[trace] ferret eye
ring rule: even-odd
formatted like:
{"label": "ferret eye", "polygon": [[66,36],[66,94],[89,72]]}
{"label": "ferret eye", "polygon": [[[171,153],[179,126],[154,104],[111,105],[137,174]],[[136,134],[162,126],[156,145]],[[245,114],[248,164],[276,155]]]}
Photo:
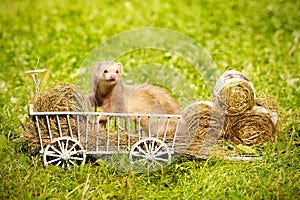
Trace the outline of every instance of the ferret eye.
{"label": "ferret eye", "polygon": [[104,70],[104,73],[108,73],[108,71],[106,70]]}
{"label": "ferret eye", "polygon": [[117,73],[119,73],[118,69],[116,72]]}

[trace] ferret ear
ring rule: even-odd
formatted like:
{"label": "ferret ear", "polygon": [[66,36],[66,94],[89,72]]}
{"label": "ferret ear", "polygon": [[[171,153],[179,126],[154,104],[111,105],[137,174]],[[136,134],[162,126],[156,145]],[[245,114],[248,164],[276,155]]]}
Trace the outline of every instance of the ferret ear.
{"label": "ferret ear", "polygon": [[97,62],[94,67],[93,72],[92,72],[94,77],[98,79],[100,74],[103,72],[101,72],[102,68],[102,63],[101,62]]}
{"label": "ferret ear", "polygon": [[121,63],[119,62],[117,63],[116,63],[119,69],[118,68],[119,71],[120,76],[121,75],[123,70],[123,67]]}

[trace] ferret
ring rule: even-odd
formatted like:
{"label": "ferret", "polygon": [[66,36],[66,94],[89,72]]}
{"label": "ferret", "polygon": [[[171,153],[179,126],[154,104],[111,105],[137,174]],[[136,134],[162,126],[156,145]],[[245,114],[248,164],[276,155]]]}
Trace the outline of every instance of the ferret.
{"label": "ferret", "polygon": [[[95,64],[92,74],[91,80],[92,92],[89,96],[90,103],[96,107],[101,107],[103,112],[145,114],[180,114],[181,112],[180,107],[174,98],[170,95],[166,89],[156,86],[148,84],[136,85],[127,85],[122,82],[122,76],[123,68],[122,63],[110,61],[103,61]],[[176,125],[176,121],[174,119],[170,119],[168,123],[167,137],[172,137],[174,133]],[[141,125],[144,130],[148,130],[148,121],[147,117],[141,117]],[[150,121],[151,131],[157,130],[157,123],[152,120]],[[165,131],[163,123],[160,124],[158,136],[162,136]],[[106,123],[106,117],[100,118],[100,124],[103,125]]]}

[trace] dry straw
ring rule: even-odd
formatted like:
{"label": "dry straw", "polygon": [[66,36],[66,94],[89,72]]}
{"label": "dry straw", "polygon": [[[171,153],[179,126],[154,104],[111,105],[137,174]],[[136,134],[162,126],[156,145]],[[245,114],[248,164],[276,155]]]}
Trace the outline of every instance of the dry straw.
{"label": "dry straw", "polygon": [[199,101],[193,103],[189,105],[183,110],[182,115],[187,127],[187,143],[189,143],[188,147],[185,153],[189,155],[197,157],[204,156],[201,154],[206,154],[208,150],[212,147],[219,137],[223,125],[224,119],[224,115],[213,102],[205,101]]}
{"label": "dry straw", "polygon": [[[48,115],[48,120],[45,115],[39,116],[38,121],[42,143],[44,146],[51,143],[55,139],[65,136],[69,136],[80,142],[87,151],[94,151],[97,149],[100,151],[117,149],[117,143],[122,149],[126,149],[128,145],[128,141],[132,144],[138,140],[138,136],[131,134],[126,134],[121,131],[115,131],[116,127],[112,128],[109,130],[105,127],[99,127],[99,123],[97,123],[98,117],[96,116],[88,116],[87,114],[79,115]],[[35,112],[59,112],[63,111],[70,112],[87,112],[91,109],[88,101],[82,93],[72,84],[63,84],[37,94],[34,99],[33,103]],[[40,143],[37,126],[36,119],[33,115],[32,120],[34,122],[27,126],[23,134],[23,136],[28,142],[31,147],[38,147]],[[107,149],[107,144],[110,144],[110,149]],[[51,130],[51,138],[50,136],[49,129]],[[111,122],[112,125],[115,122]],[[48,127],[48,123],[49,121],[49,128]]]}
{"label": "dry straw", "polygon": [[255,106],[250,110],[248,110],[242,114],[232,117],[227,117],[226,122],[224,138],[231,143],[235,145],[241,144],[250,146],[268,141],[273,141],[275,138],[276,129],[275,125],[272,121],[271,115],[269,111],[265,108],[261,106]]}
{"label": "dry straw", "polygon": [[48,112],[65,111],[80,112],[84,112],[89,111],[90,107],[88,102],[86,98],[83,93],[78,90],[74,85],[70,84],[62,84],[64,85],[59,85],[44,92],[39,93],[35,96],[34,101],[34,111],[41,112]]}
{"label": "dry straw", "polygon": [[128,134],[124,132],[120,132],[115,131],[108,133],[107,129],[103,128],[103,129],[96,132],[92,130],[88,130],[87,141],[86,138],[86,134],[80,138],[83,146],[85,150],[90,151],[116,151],[114,152],[123,151],[129,151],[131,146],[139,140],[138,136],[133,134]]}
{"label": "dry straw", "polygon": [[256,98],[255,101],[257,106],[261,106],[267,109],[271,116],[271,119],[274,125],[277,125],[279,117],[278,114],[278,107],[279,107],[278,103],[274,98],[270,97],[268,98]]}
{"label": "dry straw", "polygon": [[[178,149],[179,153],[187,154],[194,157],[201,157],[203,153],[206,154],[220,136],[233,144],[253,145],[267,141],[273,141],[275,137],[276,125],[278,118],[277,110],[278,106],[275,100],[266,98],[255,98],[255,94],[252,83],[243,75],[239,72],[231,70],[221,76],[216,85],[214,92],[215,102],[203,101],[194,102],[186,107],[182,112],[183,119],[187,128],[185,144],[178,144],[184,148]],[[136,134],[127,134],[123,131],[116,131],[116,127],[111,130],[106,129],[97,127],[96,118],[92,120],[87,121],[87,115],[74,116],[72,115],[63,115],[59,116],[53,115],[49,115],[48,119],[51,131],[52,138],[50,138],[46,116],[40,116],[38,121],[43,145],[47,145],[56,138],[63,136],[71,136],[80,141],[86,150],[104,150],[108,140],[112,148],[119,148],[126,149],[129,143],[132,144],[139,140]],[[71,111],[80,112],[90,111],[90,107],[88,102],[84,95],[73,85],[69,84],[64,84],[37,94],[34,100],[34,111],[39,112]],[[36,118],[31,118],[35,123],[31,123],[27,128],[24,135],[30,145],[38,146],[40,143],[36,125]],[[61,133],[59,130],[58,121],[59,120]],[[81,133],[80,138],[77,132]]]}
{"label": "dry straw", "polygon": [[218,80],[215,86],[214,91],[214,96],[216,104],[230,116],[236,116],[241,114],[247,110],[252,109],[255,103],[255,93],[253,85],[249,79],[241,73],[237,71],[233,70],[229,70],[222,75]]}
{"label": "dry straw", "polygon": [[[67,111],[80,112],[89,111],[89,104],[85,97],[74,85],[70,84],[62,84],[64,85],[59,85],[46,91],[36,94],[33,104],[35,112],[54,112]],[[65,115],[58,116],[58,120],[56,115],[49,115],[48,119],[52,136],[52,140],[60,136],[58,122],[59,119],[61,131],[61,136],[71,136],[71,131],[74,133],[79,131],[83,132],[85,128],[84,126],[86,119],[82,116],[77,117],[70,115],[69,116]],[[24,137],[29,141],[30,145],[39,145],[39,135],[38,135],[36,119],[33,116],[32,120],[36,123],[31,124],[24,133]],[[49,144],[51,140],[48,130],[47,121],[46,116],[39,116],[39,120],[38,120],[42,141],[44,145]],[[78,139],[75,134],[74,135],[75,138]],[[69,117],[69,123],[67,122]]]}

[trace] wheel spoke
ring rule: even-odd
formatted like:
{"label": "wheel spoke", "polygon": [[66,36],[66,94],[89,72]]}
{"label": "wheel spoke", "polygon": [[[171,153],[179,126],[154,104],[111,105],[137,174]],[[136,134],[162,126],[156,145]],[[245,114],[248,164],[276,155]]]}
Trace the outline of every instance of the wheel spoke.
{"label": "wheel spoke", "polygon": [[168,154],[168,152],[164,151],[160,151],[162,152],[159,152],[154,156],[159,157],[160,157],[166,154]]}
{"label": "wheel spoke", "polygon": [[139,157],[147,158],[146,157],[146,156],[142,154],[139,153],[141,152],[132,152],[132,156]]}
{"label": "wheel spoke", "polygon": [[58,150],[58,149],[51,145],[50,147],[56,152],[60,155],[63,153]]}
{"label": "wheel spoke", "polygon": [[158,161],[168,162],[169,159],[162,158],[156,157],[155,160]]}
{"label": "wheel spoke", "polygon": [[64,152],[64,148],[63,148],[61,143],[59,139],[58,142],[58,144],[60,148],[61,152]]}
{"label": "wheel spoke", "polygon": [[62,161],[61,160],[55,165],[58,166],[60,165]]}
{"label": "wheel spoke", "polygon": [[77,144],[76,143],[74,144],[73,145],[68,151],[70,152],[75,148]]}
{"label": "wheel spoke", "polygon": [[151,152],[154,152],[154,149],[156,141],[154,140],[152,141]]}
{"label": "wheel spoke", "polygon": [[65,152],[66,147],[65,143],[66,144],[63,140],[61,143],[62,144],[63,152]]}
{"label": "wheel spoke", "polygon": [[84,150],[81,150],[77,151],[69,152],[69,156],[70,156],[78,154],[83,154],[84,152]]}
{"label": "wheel spoke", "polygon": [[[52,164],[57,166],[61,166],[62,168],[66,168],[70,169],[71,166],[78,162],[79,163],[84,163],[85,161],[85,151],[78,141],[74,139],[67,137],[63,137],[57,139],[53,141],[53,143],[48,145],[45,150],[44,155],[44,165],[46,166]],[[62,155],[65,155],[66,153],[66,158]]]}
{"label": "wheel spoke", "polygon": [[51,159],[48,163],[47,161],[47,164],[55,163],[54,162],[61,160],[61,158],[57,158],[52,160]]}
{"label": "wheel spoke", "polygon": [[47,152],[47,156],[55,157],[60,158],[61,158],[61,155],[55,154],[53,154],[49,152],[48,154]]}
{"label": "wheel spoke", "polygon": [[140,152],[144,154],[144,155],[148,155],[148,153],[143,150],[140,146],[137,146],[137,148],[139,151]]}
{"label": "wheel spoke", "polygon": [[153,138],[149,137],[151,138],[145,138],[136,143],[130,152],[130,157],[132,165],[133,164],[137,164],[137,168],[139,168],[145,170],[154,170],[159,168],[170,162],[171,152],[170,154],[169,147],[164,142],[157,138]]}
{"label": "wheel spoke", "polygon": [[146,150],[147,154],[151,153],[150,152],[148,146],[148,145],[145,140],[144,143]]}
{"label": "wheel spoke", "polygon": [[73,166],[74,164],[74,163],[70,158],[69,161]]}
{"label": "wheel spoke", "polygon": [[68,145],[69,139],[67,139],[65,145],[65,150],[68,150]]}
{"label": "wheel spoke", "polygon": [[154,156],[158,151],[159,153],[159,151],[163,146],[163,144],[159,144],[161,145],[157,147],[153,153]]}
{"label": "wheel spoke", "polygon": [[57,152],[49,150],[46,152],[49,152],[51,154],[57,154]]}
{"label": "wheel spoke", "polygon": [[71,157],[70,155],[69,160],[73,159],[74,160],[83,160],[85,158],[77,157]]}

